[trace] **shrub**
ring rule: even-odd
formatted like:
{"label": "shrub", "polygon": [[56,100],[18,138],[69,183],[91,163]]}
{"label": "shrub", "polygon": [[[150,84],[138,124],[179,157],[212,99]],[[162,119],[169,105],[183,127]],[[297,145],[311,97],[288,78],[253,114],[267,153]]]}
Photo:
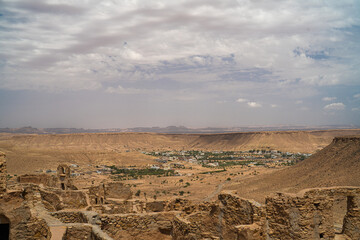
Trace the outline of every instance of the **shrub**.
{"label": "shrub", "polygon": [[140,196],[141,191],[139,189],[135,194],[135,196]]}

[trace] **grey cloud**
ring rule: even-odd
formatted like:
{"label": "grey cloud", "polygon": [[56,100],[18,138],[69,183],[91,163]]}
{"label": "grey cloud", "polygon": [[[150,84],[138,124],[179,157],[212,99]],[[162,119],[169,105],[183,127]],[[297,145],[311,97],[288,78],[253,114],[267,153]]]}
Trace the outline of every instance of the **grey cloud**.
{"label": "grey cloud", "polygon": [[85,11],[85,9],[81,7],[75,6],[68,4],[61,4],[45,3],[47,2],[36,0],[38,1],[31,1],[18,2],[14,4],[15,7],[21,9],[36,13],[55,14],[59,14],[74,15],[83,14]]}

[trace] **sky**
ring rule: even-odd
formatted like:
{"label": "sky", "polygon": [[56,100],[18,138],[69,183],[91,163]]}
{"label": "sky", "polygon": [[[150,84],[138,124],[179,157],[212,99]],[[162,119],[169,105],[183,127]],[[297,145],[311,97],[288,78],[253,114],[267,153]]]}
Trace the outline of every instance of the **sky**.
{"label": "sky", "polygon": [[300,1],[270,0],[179,0],[175,1],[125,0],[102,1],[94,0],[38,0],[32,1],[0,0],[0,127],[20,127],[25,126],[44,127],[122,128],[179,125],[190,127],[229,127],[261,125],[360,125],[360,0],[304,0]]}

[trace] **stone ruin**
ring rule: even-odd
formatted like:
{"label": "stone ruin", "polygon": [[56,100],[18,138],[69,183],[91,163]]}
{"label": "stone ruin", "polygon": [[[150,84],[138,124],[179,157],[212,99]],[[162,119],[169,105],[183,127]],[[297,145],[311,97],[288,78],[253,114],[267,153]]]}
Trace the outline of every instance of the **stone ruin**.
{"label": "stone ruin", "polygon": [[5,155],[0,153],[0,233],[1,239],[90,239],[95,240],[108,239],[173,239],[177,240],[216,239],[259,240],[290,239],[360,239],[360,188],[354,187],[341,187],[309,189],[296,194],[277,193],[271,196],[267,197],[264,206],[254,201],[242,198],[232,191],[224,191],[219,194],[216,202],[194,203],[188,200],[180,198],[167,201],[154,201],[144,202],[133,199],[131,189],[120,182],[105,182],[87,189],[76,190],[71,181],[69,168],[65,165],[59,165],[57,177],[51,177],[45,174],[20,176],[16,185],[7,187],[6,182],[7,177]]}

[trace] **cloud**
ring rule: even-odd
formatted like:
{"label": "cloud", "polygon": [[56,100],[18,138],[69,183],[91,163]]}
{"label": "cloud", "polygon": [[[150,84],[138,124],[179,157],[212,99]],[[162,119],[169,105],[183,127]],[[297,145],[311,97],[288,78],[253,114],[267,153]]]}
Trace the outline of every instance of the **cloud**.
{"label": "cloud", "polygon": [[236,101],[236,102],[243,103],[249,101],[246,99],[242,98],[238,98]]}
{"label": "cloud", "polygon": [[333,103],[329,104],[324,107],[325,110],[343,110],[345,109],[345,105],[343,103],[339,102],[337,103]]}
{"label": "cloud", "polygon": [[356,98],[360,98],[360,93],[356,94],[352,97]]}
{"label": "cloud", "polygon": [[322,101],[332,101],[338,99],[335,97],[324,97],[323,96]]}
{"label": "cloud", "polygon": [[125,88],[120,85],[117,85],[119,86],[115,88],[113,87],[108,87],[105,91],[109,93],[124,94],[143,94],[147,92],[147,91],[143,89],[129,88]]}
{"label": "cloud", "polygon": [[352,108],[351,111],[360,111],[360,108]]}
{"label": "cloud", "polygon": [[[169,78],[186,81],[182,75],[187,70],[180,67],[186,66],[193,80],[200,78],[209,80],[250,81],[277,84],[284,78],[294,82],[297,78],[299,84],[310,86],[323,86],[350,83],[356,83],[357,70],[359,49],[354,26],[358,19],[352,3],[344,4],[333,2],[321,5],[314,2],[305,2],[227,1],[220,3],[213,1],[180,1],[174,2],[161,0],[154,2],[132,1],[87,1],[83,3],[65,0],[58,3],[48,0],[34,2],[14,1],[2,1],[2,9],[4,13],[0,19],[0,24],[7,27],[0,35],[3,50],[0,56],[0,75],[4,82],[13,76],[12,85],[16,85],[16,89],[28,89],[28,86],[39,86],[36,79],[28,77],[27,72],[51,72],[60,77],[64,71],[71,71],[70,78],[75,81],[83,76],[84,71],[97,71],[93,77],[100,85],[104,80],[113,79],[125,80],[135,71],[153,71],[158,75],[165,61],[167,66]],[[49,83],[39,87],[42,91],[55,82],[48,78]],[[207,78],[207,70],[211,67],[211,78]],[[46,78],[46,74],[39,74],[38,79]],[[301,18],[294,17],[301,13]],[[29,83],[24,85],[22,79]],[[65,83],[64,88],[69,91]]]}
{"label": "cloud", "polygon": [[247,102],[247,105],[252,108],[258,108],[263,106],[259,103],[255,102]]}
{"label": "cloud", "polygon": [[302,100],[298,100],[294,103],[298,104],[302,104],[304,102]]}
{"label": "cloud", "polygon": [[277,108],[279,106],[276,104],[271,104],[271,106],[270,104],[271,108]]}

